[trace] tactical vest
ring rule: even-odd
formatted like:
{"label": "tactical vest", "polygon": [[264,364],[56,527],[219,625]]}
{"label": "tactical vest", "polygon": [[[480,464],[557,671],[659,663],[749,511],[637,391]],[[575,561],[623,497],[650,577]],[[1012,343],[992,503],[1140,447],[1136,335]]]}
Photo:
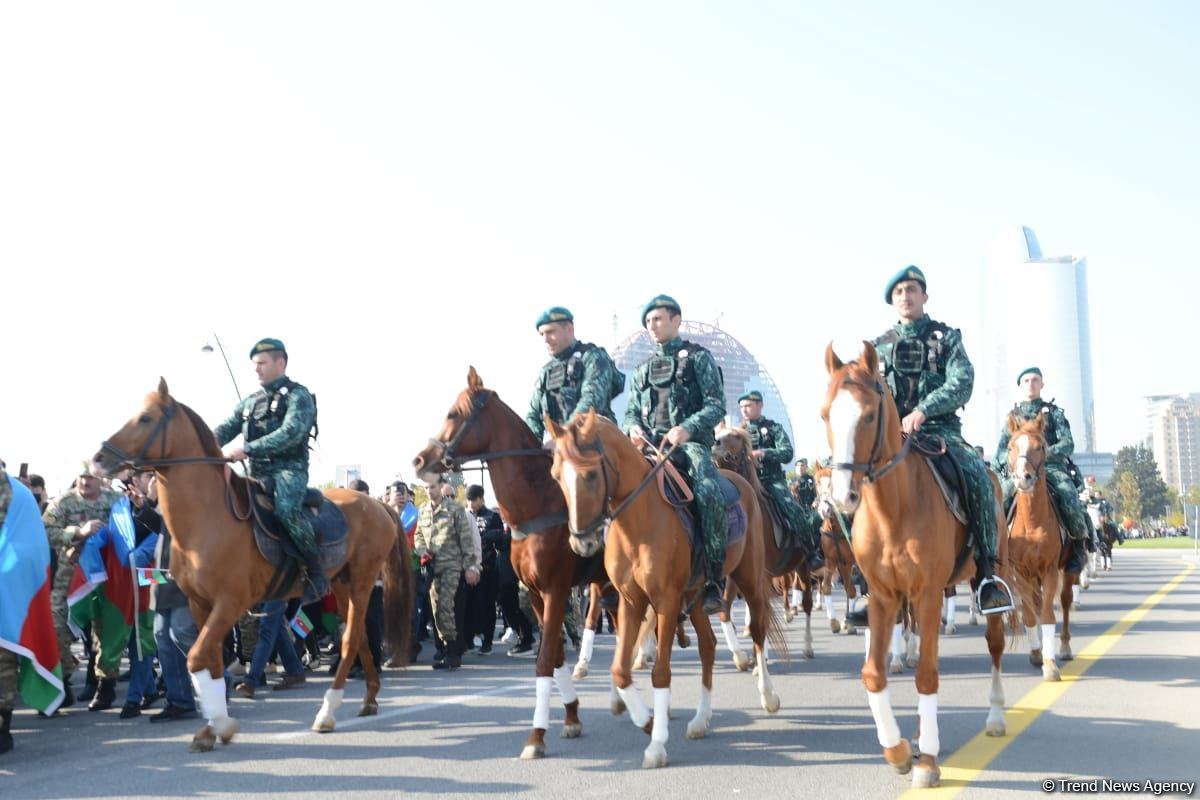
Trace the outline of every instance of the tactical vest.
{"label": "tactical vest", "polygon": [[[696,388],[694,360],[698,352],[708,352],[703,346],[684,340],[675,355],[653,355],[648,363],[647,378],[651,401],[642,409],[644,426],[649,430],[664,432],[701,409],[695,401],[702,398]],[[677,419],[671,419],[672,396],[674,396]]]}
{"label": "tactical vest", "polygon": [[[264,391],[257,393],[243,409],[243,437],[245,442],[249,443],[270,434],[281,427],[287,411],[290,395],[298,384],[286,377],[284,383],[271,392]],[[307,460],[309,447],[308,439],[288,451],[272,455],[268,460],[273,461]],[[316,419],[316,397],[312,394],[314,406],[314,423],[309,438],[314,440],[318,434]]]}
{"label": "tactical vest", "polygon": [[1041,403],[1032,416],[1025,414],[1024,403],[1017,403],[1014,407],[1014,412],[1027,421],[1032,421],[1040,414],[1046,417],[1043,433],[1047,446],[1052,446],[1058,444],[1059,436],[1057,428],[1057,419],[1054,412],[1057,408],[1053,400],[1048,402],[1040,399],[1034,402]]}
{"label": "tactical vest", "polygon": [[892,358],[885,366],[885,375],[893,386],[896,404],[901,419],[915,410],[922,398],[941,386],[945,381],[945,338],[952,329],[943,323],[931,320],[924,339],[912,337],[902,338],[897,330],[892,329],[876,340],[876,345],[892,343]]}
{"label": "tactical vest", "polygon": [[[746,421],[746,429],[750,439],[752,449],[757,450],[774,449],[777,444],[771,427],[766,423],[770,421],[764,418],[754,421]],[[769,466],[761,462],[758,468],[759,476],[765,476],[783,473],[782,465]]]}
{"label": "tactical vest", "polygon": [[[565,424],[570,411],[576,407],[581,397],[581,388],[585,376],[584,355],[595,350],[602,350],[604,358],[609,359],[607,352],[592,343],[578,342],[570,356],[565,359],[556,358],[543,370],[541,390],[544,398],[544,410],[558,424]],[[626,376],[613,366],[613,381],[609,389],[609,403],[624,391]],[[606,415],[612,415],[608,409],[596,409]]]}

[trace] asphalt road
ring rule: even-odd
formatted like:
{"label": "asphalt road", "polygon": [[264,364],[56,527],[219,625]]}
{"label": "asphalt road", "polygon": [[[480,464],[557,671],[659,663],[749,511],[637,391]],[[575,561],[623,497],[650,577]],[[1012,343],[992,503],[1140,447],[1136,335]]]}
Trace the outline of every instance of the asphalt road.
{"label": "asphalt road", "polygon": [[[711,797],[897,797],[909,788],[909,779],[894,775],[882,760],[861,681],[862,636],[831,635],[822,612],[814,613],[815,659],[800,659],[801,620],[789,624],[790,664],[774,653],[772,672],[784,706],[773,716],[760,709],[753,677],[737,672],[722,651],[715,679],[712,728],[706,740],[686,741],[683,731],[697,701],[698,661],[695,647],[676,652],[669,767],[649,772],[639,765],[648,739],[625,717],[607,711],[612,636],[598,636],[592,675],[578,684],[585,733],[577,740],[557,738],[563,712],[554,704],[547,758],[536,763],[517,759],[533,712],[532,661],[502,656],[467,656],[464,669],[448,674],[431,671],[426,663],[386,673],[379,717],[355,718],[362,683],[350,682],[336,733],[321,736],[308,731],[329,678],[321,673],[300,690],[230,701],[242,730],[233,744],[203,755],[186,752],[196,722],[150,725],[146,717],[121,722],[115,709],[97,714],[75,707],[47,721],[22,708],[14,719],[16,750],[0,758],[0,798],[195,797],[391,797],[420,795],[572,798]],[[969,745],[986,719],[989,665],[981,629],[967,626],[965,607],[958,613],[959,633],[941,639],[940,731],[945,785],[934,796],[984,797],[1041,795],[1044,780],[1196,781],[1200,774],[1200,566],[1168,551],[1117,551],[1116,567],[1083,595],[1084,609],[1073,614],[1074,653],[1105,651],[1097,658],[1082,657],[1064,670],[1065,683],[1047,687],[1028,662],[1025,642],[1020,636],[1004,659],[1010,730],[1026,725],[1017,735]],[[911,670],[893,680],[892,696],[904,735],[912,735],[917,713]],[[650,703],[649,673],[639,672],[635,680]],[[1179,576],[1168,594],[1156,593]]]}

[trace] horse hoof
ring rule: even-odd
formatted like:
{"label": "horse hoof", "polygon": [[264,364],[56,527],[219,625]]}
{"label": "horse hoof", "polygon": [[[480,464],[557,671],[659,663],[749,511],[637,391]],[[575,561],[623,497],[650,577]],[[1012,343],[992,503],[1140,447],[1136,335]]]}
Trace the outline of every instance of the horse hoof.
{"label": "horse hoof", "polygon": [[857,635],[858,632],[857,627],[851,624],[843,623],[842,626],[843,632],[848,635]]}
{"label": "horse hoof", "polygon": [[632,665],[632,670],[646,670],[651,662],[652,661],[640,653],[635,659]]}
{"label": "horse hoof", "polygon": [[889,764],[897,774],[904,775],[908,774],[913,765],[913,756],[911,746],[907,740],[901,739],[900,743],[896,746],[892,748],[885,748],[884,752],[885,758]]}
{"label": "horse hoof", "polygon": [[972,626],[978,626],[979,622],[977,617],[973,613],[969,618],[969,624]]}
{"label": "horse hoof", "polygon": [[1061,674],[1059,669],[1055,663],[1051,662],[1043,665],[1043,680],[1049,682],[1056,682],[1061,681]]}
{"label": "horse hoof", "polygon": [[573,680],[581,680],[587,677],[589,673],[588,662],[586,661],[580,661],[575,666],[572,674]]}
{"label": "horse hoof", "polygon": [[890,663],[889,670],[889,674],[901,674],[904,668],[904,664],[902,660],[898,658],[893,658]]}
{"label": "horse hoof", "polygon": [[761,698],[761,705],[764,711],[770,714],[774,714],[778,712],[781,706],[781,702],[779,696],[775,694],[763,695]]}
{"label": "horse hoof", "polygon": [[705,738],[707,731],[707,724],[701,723],[697,723],[694,721],[687,726],[685,737],[690,740],[696,740]]}
{"label": "horse hoof", "polygon": [[525,760],[531,760],[540,759],[545,757],[545,748],[544,744],[539,744],[533,745],[531,744],[524,747],[520,755],[520,759]]}
{"label": "horse hoof", "polygon": [[1031,666],[1036,667],[1042,667],[1043,661],[1041,650],[1031,650],[1029,658]]}
{"label": "horse hoof", "polygon": [[677,640],[678,644],[681,649],[685,649],[689,647],[691,642],[688,634],[682,631],[678,633]]}
{"label": "horse hoof", "polygon": [[318,718],[314,723],[311,729],[315,732],[322,733],[334,732],[336,721],[331,717],[329,718]]}
{"label": "horse hoof", "polygon": [[565,739],[569,739],[580,738],[582,731],[582,727],[581,723],[564,723],[560,736]]}
{"label": "horse hoof", "polygon": [[810,647],[806,647],[802,653],[803,657],[807,660],[812,660],[814,657],[814,650]]}
{"label": "horse hoof", "polygon": [[1059,650],[1056,656],[1056,661],[1069,661],[1073,660],[1073,655],[1069,647],[1066,647]]}
{"label": "horse hoof", "polygon": [[217,737],[222,745],[228,745],[239,729],[239,724],[235,719],[227,717],[223,719],[214,721],[213,726]]}
{"label": "horse hoof", "polygon": [[363,717],[377,715],[379,711],[377,703],[365,703],[358,712],[356,716]]}
{"label": "horse hoof", "polygon": [[610,711],[613,716],[621,716],[626,710],[626,706],[623,700],[615,700],[610,703]]}
{"label": "horse hoof", "polygon": [[919,765],[913,770],[912,784],[914,788],[932,788],[940,785],[940,769],[935,766],[930,768]]}
{"label": "horse hoof", "polygon": [[645,750],[642,767],[648,769],[662,768],[668,765],[668,759],[664,744],[652,742],[650,746]]}
{"label": "horse hoof", "polygon": [[194,735],[191,745],[189,747],[189,752],[196,753],[209,752],[214,749],[216,738],[215,734],[211,726],[207,725]]}
{"label": "horse hoof", "polygon": [[957,630],[955,623],[950,623],[945,626],[944,631],[943,631],[945,635],[955,635]]}
{"label": "horse hoof", "polygon": [[832,619],[829,620],[830,624],[831,632],[835,634],[839,633],[842,626],[841,625],[838,620]]}
{"label": "horse hoof", "polygon": [[1002,737],[1006,735],[1006,726],[1002,718],[1001,720],[989,720],[985,727],[985,735],[989,737]]}
{"label": "horse hoof", "polygon": [[785,618],[785,622],[789,623],[792,622],[795,617],[794,613],[791,609],[787,609],[784,616]]}
{"label": "horse hoof", "polygon": [[739,650],[733,654],[733,661],[738,670],[743,672],[751,670],[751,663],[749,657],[744,652]]}
{"label": "horse hoof", "polygon": [[1081,611],[1083,607],[1082,608],[1082,604],[1078,601],[1075,601],[1073,605],[1073,610],[1077,611]]}

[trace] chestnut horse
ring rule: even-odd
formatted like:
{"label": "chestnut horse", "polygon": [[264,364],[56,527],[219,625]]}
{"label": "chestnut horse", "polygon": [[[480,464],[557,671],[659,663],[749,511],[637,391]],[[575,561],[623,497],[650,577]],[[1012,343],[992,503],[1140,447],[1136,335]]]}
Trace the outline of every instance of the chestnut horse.
{"label": "chestnut horse", "polygon": [[1071,584],[1062,573],[1071,551],[1069,543],[1061,536],[1059,517],[1054,508],[1045,472],[1048,446],[1044,434],[1046,416],[1039,414],[1030,422],[1015,414],[1010,414],[1007,423],[1011,436],[1007,453],[1008,470],[1016,489],[1012,522],[1009,528],[1010,563],[1015,572],[1029,588],[1023,600],[1022,616],[1030,644],[1030,663],[1041,667],[1044,679],[1050,681],[1062,680],[1053,650],[1056,622],[1053,599],[1061,584],[1061,603],[1063,610],[1061,646],[1056,659],[1071,660],[1069,624],[1072,594]]}
{"label": "chestnut horse", "polygon": [[[172,537],[171,576],[186,596],[200,634],[187,655],[188,668],[207,723],[194,735],[191,751],[210,751],[217,739],[228,744],[239,727],[227,712],[222,641],[248,607],[263,599],[277,569],[259,553],[252,530],[249,484],[229,469],[213,434],[196,413],[170,396],[165,380],[161,380],[157,391],[147,395],[137,413],[102,444],[93,461],[100,474],[110,474],[123,466],[156,471],[160,508]],[[366,693],[359,716],[376,715],[380,680],[366,642],[365,623],[370,594],[382,569],[384,578],[384,613],[387,641],[392,653],[408,653],[414,585],[408,542],[392,509],[362,493],[347,489],[330,489],[324,493],[344,513],[348,526],[346,560],[329,571],[336,574],[331,586],[348,624],[342,642],[342,660],[312,727],[317,732],[331,732],[335,726],[335,713],[342,703],[346,678],[358,656],[366,676]],[[287,597],[300,597],[302,586],[298,579],[287,591]]]}
{"label": "chestnut horse", "polygon": [[[600,562],[573,553],[567,529],[567,513],[562,494],[550,476],[551,457],[521,418],[486,387],[473,366],[467,374],[467,388],[460,393],[445,418],[436,437],[412,460],[419,478],[435,482],[441,472],[457,469],[468,460],[486,462],[502,518],[513,532],[510,555],[515,574],[529,590],[530,601],[541,628],[541,643],[535,667],[535,709],[532,727],[521,754],[522,759],[536,759],[545,756],[545,734],[549,726],[551,689],[556,683],[565,708],[562,738],[579,738],[582,729],[571,669],[564,665],[563,624],[571,589],[582,582],[605,579]],[[584,647],[590,647],[592,637],[585,632]]]}
{"label": "chestnut horse", "polygon": [[[920,457],[909,457],[911,444],[902,441],[900,421],[894,400],[880,377],[878,356],[872,344],[865,342],[853,360],[843,361],[829,344],[825,360],[830,380],[822,411],[834,460],[832,479],[833,499],[843,513],[855,513],[851,548],[871,590],[868,614],[870,634],[869,655],[861,673],[886,761],[901,775],[913,769],[913,786],[926,787],[939,784],[938,681],[938,640],[944,587],[969,579],[976,567],[967,549],[967,530],[944,502],[932,472]],[[911,603],[920,637],[920,656],[917,671],[920,758],[915,770],[909,740],[902,738],[891,705],[885,661],[901,602],[907,598]],[[987,642],[992,661],[990,704],[985,731],[995,737],[1005,733],[1001,664],[1005,641],[1002,618],[994,614],[987,619]],[[1002,564],[1007,554],[1002,528],[997,522]],[[999,506],[999,486],[993,477],[994,490]]]}
{"label": "chestnut horse", "polygon": [[[716,639],[708,619],[698,602],[702,581],[693,579],[691,546],[679,515],[652,484],[664,467],[650,465],[619,427],[592,411],[564,426],[546,420],[556,446],[552,474],[565,494],[572,540],[582,548],[600,536],[606,520],[610,520],[604,546],[605,568],[621,596],[618,617],[618,649],[612,668],[615,686],[635,725],[652,735],[643,759],[643,768],[666,767],[671,674],[671,649],[681,611],[686,607],[696,633],[702,668],[702,684],[697,712],[686,728],[688,739],[705,737],[711,718],[711,691]],[[764,561],[759,504],[750,485],[735,473],[723,472],[737,488],[748,525],[746,535],[728,548],[723,573],[732,575],[752,611],[751,629],[757,658],[760,701],[767,713],[776,713],[780,704],[767,670],[764,647],[769,630],[775,647],[787,651],[773,612]],[[636,629],[650,605],[657,616],[657,657],[653,668],[654,706],[652,715],[632,681],[631,667]]]}
{"label": "chestnut horse", "polygon": [[[820,467],[813,473],[817,490],[817,511],[823,521],[821,529],[821,543],[826,562],[825,574],[820,585],[820,592],[825,598],[824,604],[832,632],[853,635],[857,632],[856,627],[847,619],[857,596],[857,587],[853,579],[853,572],[857,568],[850,542],[851,523],[840,513],[832,502],[831,483],[832,470],[827,467]],[[840,620],[836,619],[833,608],[832,595],[835,571],[840,576],[846,597],[845,610]]]}

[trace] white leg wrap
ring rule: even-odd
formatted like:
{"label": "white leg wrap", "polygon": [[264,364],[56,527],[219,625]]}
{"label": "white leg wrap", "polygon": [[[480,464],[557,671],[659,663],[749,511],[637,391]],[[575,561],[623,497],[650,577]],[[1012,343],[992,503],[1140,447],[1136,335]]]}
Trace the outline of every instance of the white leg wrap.
{"label": "white leg wrap", "polygon": [[870,658],[871,639],[871,631],[869,627],[864,630],[864,663]]}
{"label": "white leg wrap", "polygon": [[792,597],[791,601],[792,605],[797,607],[801,607],[803,602],[802,593],[799,589],[791,589]]}
{"label": "white leg wrap", "polygon": [[648,722],[650,713],[635,684],[631,683],[628,688],[617,687],[617,691],[629,712],[631,720],[637,728],[642,728]]}
{"label": "white leg wrap", "polygon": [[738,650],[737,637],[735,628],[732,621],[722,621],[721,626],[727,647],[731,653],[736,653]]}
{"label": "white leg wrap", "polygon": [[953,596],[945,599],[946,620],[947,625],[953,625],[956,612],[957,597]]}
{"label": "white leg wrap", "polygon": [[575,702],[578,698],[573,684],[572,673],[571,669],[564,665],[555,669],[553,678],[559,692],[561,698],[564,705]]}
{"label": "white leg wrap", "polygon": [[868,692],[868,700],[876,725],[879,744],[885,748],[895,747],[900,741],[900,731],[891,706],[889,688],[885,688],[878,692]]}
{"label": "white leg wrap", "polygon": [[828,620],[832,620],[834,617],[834,612],[831,595],[824,595],[824,607]]}
{"label": "white leg wrap", "polygon": [[657,639],[656,634],[651,633],[644,639],[640,648],[642,655],[648,660],[656,657],[657,647]]}
{"label": "white leg wrap", "polygon": [[549,728],[550,716],[549,706],[553,680],[551,677],[536,677],[535,682],[535,708],[532,727],[545,730]]}
{"label": "white leg wrap", "polygon": [[196,672],[190,673],[194,689],[200,704],[201,712],[210,723],[227,718],[228,716],[224,681],[212,678],[208,670],[201,670]]}
{"label": "white leg wrap", "polygon": [[749,606],[747,602],[744,607],[744,626],[747,627],[751,624],[751,611]]}
{"label": "white leg wrap", "polygon": [[939,738],[937,712],[938,706],[938,698],[936,694],[918,694],[918,710],[920,723],[919,748],[921,754],[932,756],[936,758],[939,752]]}
{"label": "white leg wrap", "polygon": [[903,658],[905,651],[904,627],[902,623],[896,623],[893,630],[891,645],[891,653],[894,658]]}
{"label": "white leg wrap", "polygon": [[592,659],[595,635],[595,631],[589,629],[585,629],[582,634],[581,646],[579,660],[588,662]]}
{"label": "white leg wrap", "polygon": [[654,688],[654,718],[651,737],[652,742],[664,744],[668,741],[668,728],[670,713],[670,688]]}
{"label": "white leg wrap", "polygon": [[317,723],[327,722],[331,723],[335,721],[335,714],[342,704],[344,697],[344,689],[329,689],[325,692],[322,705],[318,712],[316,719]]}
{"label": "white leg wrap", "polygon": [[1031,651],[1041,649],[1041,631],[1039,626],[1036,625],[1031,627],[1027,625],[1025,629]]}
{"label": "white leg wrap", "polygon": [[1053,623],[1045,623],[1041,624],[1041,639],[1046,649],[1043,655],[1044,660],[1049,661],[1054,661],[1053,645],[1055,636],[1055,629],[1056,625]]}
{"label": "white leg wrap", "polygon": [[698,736],[706,729],[711,718],[711,693],[709,689],[701,685],[700,690],[700,696],[695,715],[689,724],[688,728],[690,736]]}

